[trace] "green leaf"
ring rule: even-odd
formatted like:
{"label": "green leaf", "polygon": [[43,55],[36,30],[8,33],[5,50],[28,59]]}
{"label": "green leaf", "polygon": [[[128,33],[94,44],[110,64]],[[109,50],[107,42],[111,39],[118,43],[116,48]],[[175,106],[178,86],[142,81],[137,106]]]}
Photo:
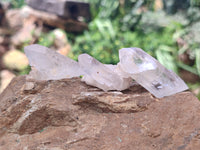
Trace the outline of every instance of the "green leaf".
{"label": "green leaf", "polygon": [[178,62],[177,64],[179,67],[192,73],[198,75],[197,69],[193,67],[187,65],[181,62]]}
{"label": "green leaf", "polygon": [[169,53],[165,51],[158,50],[154,53],[156,53],[156,56],[159,62],[163,65],[168,69],[172,70],[177,73],[178,71],[178,69],[173,56]]}

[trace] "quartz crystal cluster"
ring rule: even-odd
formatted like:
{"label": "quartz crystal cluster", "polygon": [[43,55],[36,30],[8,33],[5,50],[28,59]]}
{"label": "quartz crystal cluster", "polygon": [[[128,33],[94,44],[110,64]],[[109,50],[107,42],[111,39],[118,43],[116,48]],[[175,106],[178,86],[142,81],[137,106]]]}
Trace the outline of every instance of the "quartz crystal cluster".
{"label": "quartz crystal cluster", "polygon": [[55,80],[59,79],[77,77],[82,76],[82,81],[89,85],[97,87],[105,91],[114,90],[124,90],[128,88],[132,85],[132,81],[134,80],[141,85],[151,93],[155,96],[159,98],[177,93],[188,89],[187,85],[186,85],[182,79],[173,72],[167,69],[163,66],[155,59],[149,55],[139,48],[123,48],[119,50],[119,54],[120,62],[116,65],[111,65],[103,64],[98,61],[94,58],[87,54],[83,54],[79,55],[77,62],[67,57],[63,56],[56,52],[46,47],[35,44],[25,47],[25,53],[29,60],[30,65],[32,69],[28,77],[33,78],[39,80]]}

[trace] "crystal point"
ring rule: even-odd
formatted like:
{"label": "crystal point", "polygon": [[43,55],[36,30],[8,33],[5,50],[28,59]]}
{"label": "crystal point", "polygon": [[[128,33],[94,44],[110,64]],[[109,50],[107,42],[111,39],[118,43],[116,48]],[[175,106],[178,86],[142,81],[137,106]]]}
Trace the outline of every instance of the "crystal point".
{"label": "crystal point", "polygon": [[104,91],[113,90],[123,90],[129,88],[131,84],[131,78],[126,78],[122,77],[115,72],[116,68],[116,65],[105,65],[101,63],[89,55],[87,54],[82,54],[80,55],[79,55],[78,59],[80,67],[84,70],[85,74],[82,79],[82,81],[86,82],[87,84],[92,85],[104,90]]}
{"label": "crystal point", "polygon": [[138,48],[124,48],[119,51],[119,55],[120,61],[118,64],[121,69],[122,70],[129,76],[131,76],[135,81],[141,85],[151,93],[157,97],[159,98],[177,93],[188,89],[187,85],[186,85],[182,79],[173,72],[167,69],[163,66],[155,59],[151,56],[144,52],[142,49]]}
{"label": "crystal point", "polygon": [[40,80],[53,80],[66,78],[77,77],[83,74],[83,72],[79,66],[77,62],[54,51],[46,47],[40,45],[34,44],[35,45],[26,46],[24,50],[27,57],[28,57],[30,66],[32,67],[32,70],[29,75],[30,76],[33,78]]}

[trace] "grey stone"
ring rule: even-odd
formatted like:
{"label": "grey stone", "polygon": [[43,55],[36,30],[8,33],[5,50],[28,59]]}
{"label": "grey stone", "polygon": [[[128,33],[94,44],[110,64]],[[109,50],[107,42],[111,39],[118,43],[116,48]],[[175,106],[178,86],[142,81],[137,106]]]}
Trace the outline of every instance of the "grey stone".
{"label": "grey stone", "polygon": [[61,17],[66,18],[72,18],[76,19],[79,17],[83,17],[88,20],[90,19],[89,4],[89,3],[79,1],[69,0],[26,0],[27,4],[33,8],[39,10],[55,14]]}

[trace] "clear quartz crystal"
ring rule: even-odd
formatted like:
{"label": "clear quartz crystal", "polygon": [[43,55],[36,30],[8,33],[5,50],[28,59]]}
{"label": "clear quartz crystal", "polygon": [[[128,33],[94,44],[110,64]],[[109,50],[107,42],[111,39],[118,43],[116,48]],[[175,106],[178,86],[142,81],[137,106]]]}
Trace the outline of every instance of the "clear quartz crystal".
{"label": "clear quartz crystal", "polygon": [[35,44],[25,47],[25,53],[29,60],[32,69],[28,77],[33,78],[37,80],[56,80],[66,78],[78,77],[83,75],[82,80],[83,81],[90,85],[95,86],[105,91],[114,90],[118,90],[120,91],[129,88],[132,84],[133,79],[145,88],[151,93],[155,96],[159,98],[177,93],[188,89],[187,85],[172,71],[168,70],[164,67],[155,59],[146,53],[142,50],[138,48],[124,48],[119,51],[120,62],[116,65],[107,64],[103,64],[87,54],[83,54],[79,55],[77,62],[54,51],[46,47]]}
{"label": "clear quartz crystal", "polygon": [[163,66],[155,59],[149,55],[139,48],[123,48],[119,51],[119,55],[120,61],[117,65],[124,71],[127,76],[131,76],[135,81],[141,85],[151,93],[155,96],[159,98],[177,93],[188,89],[187,85],[186,85],[182,79],[173,72],[169,70],[168,70]]}
{"label": "clear quartz crystal", "polygon": [[29,77],[34,78],[38,80],[53,80],[66,78],[77,77],[84,74],[83,73],[82,69],[79,66],[77,62],[69,58],[62,55],[61,55],[55,51],[48,48],[40,45],[34,44],[35,45],[26,46],[24,50],[27,57],[28,57],[30,66],[32,67],[32,71],[30,72]]}
{"label": "clear quartz crystal", "polygon": [[132,79],[130,78],[123,77],[118,74],[117,73],[116,65],[105,65],[101,63],[89,55],[87,54],[81,54],[80,56],[79,54],[78,60],[80,67],[84,70],[85,74],[82,79],[82,81],[83,81],[90,85],[95,86],[105,91],[112,90],[121,90],[119,91],[126,89],[130,87]]}

